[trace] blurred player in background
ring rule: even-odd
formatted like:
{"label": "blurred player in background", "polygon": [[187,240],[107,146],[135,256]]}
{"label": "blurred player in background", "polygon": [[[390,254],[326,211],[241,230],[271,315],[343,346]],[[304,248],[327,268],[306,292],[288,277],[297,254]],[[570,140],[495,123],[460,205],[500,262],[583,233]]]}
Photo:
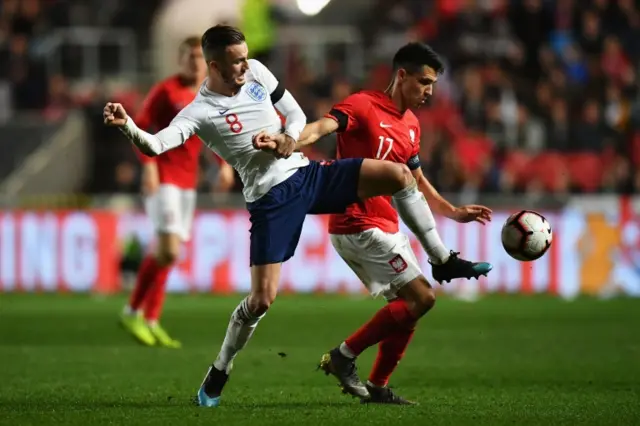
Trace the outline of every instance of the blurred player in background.
{"label": "blurred player in background", "polygon": [[[156,249],[145,257],[139,270],[135,287],[121,316],[121,325],[142,343],[151,346],[155,345],[172,348],[180,348],[180,342],[172,338],[161,326],[159,321],[164,301],[166,283],[169,272],[178,260],[182,242],[189,240],[196,201],[196,190],[202,141],[195,135],[187,140],[185,144],[160,156],[149,157],[136,150],[142,163],[142,190],[146,212],[152,223],[157,234]],[[136,121],[143,128],[155,131],[165,128],[180,111],[193,100],[201,83],[205,79],[206,68],[199,37],[188,37],[180,44],[178,52],[179,73],[162,81],[153,87],[146,99]],[[227,191],[233,186],[234,174],[233,169],[218,158],[220,166],[216,190]]]}
{"label": "blurred player in background", "polygon": [[[374,317],[337,347],[323,357],[320,366],[326,373],[335,375],[346,392],[361,398],[365,402],[400,404],[413,404],[387,388],[389,378],[404,354],[413,335],[417,320],[435,305],[435,293],[422,273],[407,236],[399,232],[398,214],[392,206],[390,197],[374,197],[349,207],[345,213],[330,215],[329,230],[333,246],[374,296],[383,295],[389,302]],[[422,173],[419,156],[420,148],[420,124],[409,108],[418,108],[426,103],[444,66],[440,58],[428,45],[412,43],[401,48],[393,58],[394,79],[387,91],[365,91],[354,94],[335,106],[327,116],[307,126],[301,136],[298,147],[310,144],[335,130],[338,134],[337,158],[376,158],[406,164],[412,172],[419,190],[437,213],[462,223],[475,221],[483,224],[491,219],[491,210],[483,206],[471,205],[456,208],[440,196]],[[428,254],[435,280],[440,282],[458,278],[477,278],[492,270],[489,263],[473,263],[462,259],[444,246],[437,231],[433,215],[429,209],[424,219],[430,227],[420,240]],[[363,384],[357,375],[355,361],[358,355],[375,344],[379,344],[378,355],[367,383]]]}

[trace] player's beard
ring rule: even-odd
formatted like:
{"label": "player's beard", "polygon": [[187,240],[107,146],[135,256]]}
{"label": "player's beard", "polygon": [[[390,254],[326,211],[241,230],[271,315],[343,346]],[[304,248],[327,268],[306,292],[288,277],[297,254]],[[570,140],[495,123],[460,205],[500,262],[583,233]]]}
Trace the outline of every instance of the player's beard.
{"label": "player's beard", "polygon": [[237,90],[244,85],[244,82],[240,83],[237,82],[237,77],[234,77],[231,72],[223,71],[222,70],[221,74],[223,81],[227,86],[233,90]]}

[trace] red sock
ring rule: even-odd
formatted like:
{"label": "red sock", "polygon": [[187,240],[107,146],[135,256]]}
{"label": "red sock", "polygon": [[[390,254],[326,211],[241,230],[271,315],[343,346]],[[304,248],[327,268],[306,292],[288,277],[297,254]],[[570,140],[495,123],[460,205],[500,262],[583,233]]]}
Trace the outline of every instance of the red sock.
{"label": "red sock", "polygon": [[172,266],[163,266],[158,268],[153,284],[147,294],[144,301],[144,316],[147,321],[156,321],[159,319],[164,303],[166,291],[165,292],[167,279]]}
{"label": "red sock", "polygon": [[148,255],[142,262],[137,277],[135,287],[130,297],[129,304],[130,308],[135,311],[139,310],[145,298],[153,284],[159,267],[154,256]]}
{"label": "red sock", "polygon": [[369,377],[370,382],[377,386],[386,386],[391,375],[404,355],[407,348],[414,334],[415,328],[400,330],[383,340],[379,344],[378,353]]}
{"label": "red sock", "polygon": [[354,355],[357,356],[369,347],[374,345],[392,335],[400,331],[405,331],[414,327],[416,320],[413,316],[404,300],[400,299],[396,299],[389,303],[378,311],[371,319],[347,339],[344,342]]}

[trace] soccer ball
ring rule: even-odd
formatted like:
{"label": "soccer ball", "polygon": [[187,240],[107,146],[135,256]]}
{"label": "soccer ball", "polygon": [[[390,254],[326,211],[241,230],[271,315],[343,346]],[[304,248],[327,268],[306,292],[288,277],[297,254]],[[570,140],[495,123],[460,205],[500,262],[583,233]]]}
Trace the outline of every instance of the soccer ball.
{"label": "soccer ball", "polygon": [[553,236],[550,224],[542,215],[536,212],[524,210],[514,214],[508,218],[503,226],[501,234],[502,243],[505,250],[511,257],[520,261],[533,261],[543,256],[551,245]]}

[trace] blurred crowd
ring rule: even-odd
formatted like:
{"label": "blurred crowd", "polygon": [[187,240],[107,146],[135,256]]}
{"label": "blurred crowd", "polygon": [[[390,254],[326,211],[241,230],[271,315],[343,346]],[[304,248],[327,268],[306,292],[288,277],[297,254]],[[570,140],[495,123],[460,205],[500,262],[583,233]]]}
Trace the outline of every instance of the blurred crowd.
{"label": "blurred crowd", "polygon": [[[386,89],[391,78],[390,60],[397,47],[410,39],[428,42],[447,59],[447,70],[438,83],[430,106],[417,112],[422,126],[422,164],[428,176],[441,191],[557,193],[584,192],[632,192],[640,189],[640,100],[638,96],[638,61],[640,57],[640,7],[635,0],[393,0],[378,0],[357,25],[365,41],[367,72],[365,80],[351,79],[338,55],[329,52],[324,71],[300,59],[291,62],[286,84],[300,102],[310,120],[316,119],[353,91],[364,88]],[[89,2],[53,0],[1,0],[0,5],[0,81],[9,82],[13,109],[43,110],[45,117],[55,119],[70,107],[81,105],[96,124],[92,138],[99,161],[87,190],[95,192],[138,192],[138,165],[131,149],[126,144],[108,145],[102,140],[119,137],[101,127],[98,117],[105,95],[99,90],[79,98],[70,96],[65,76],[48,74],[42,62],[37,61],[38,42],[52,27],[72,24]],[[132,18],[121,9],[126,2],[114,1],[122,7],[110,8],[115,23],[135,29],[141,39],[158,0]],[[335,156],[335,136],[320,141],[308,154],[316,159]],[[216,163],[202,159],[201,191],[209,189]],[[138,106],[146,88],[121,95],[132,111]]]}
{"label": "blurred crowd", "polygon": [[[447,59],[447,71],[438,84],[430,107],[419,112],[422,129],[423,166],[438,188],[443,191],[563,193],[586,192],[630,192],[640,189],[640,112],[637,69],[640,52],[640,9],[634,0],[521,0],[516,1],[486,0],[444,0],[432,2],[401,0],[381,3],[371,12],[376,21],[362,24],[372,57],[386,61],[374,66],[364,86],[384,89],[390,81],[389,60],[400,41],[408,38],[428,42]],[[337,78],[330,104],[348,91]],[[325,110],[326,94],[319,93],[319,111]]]}

